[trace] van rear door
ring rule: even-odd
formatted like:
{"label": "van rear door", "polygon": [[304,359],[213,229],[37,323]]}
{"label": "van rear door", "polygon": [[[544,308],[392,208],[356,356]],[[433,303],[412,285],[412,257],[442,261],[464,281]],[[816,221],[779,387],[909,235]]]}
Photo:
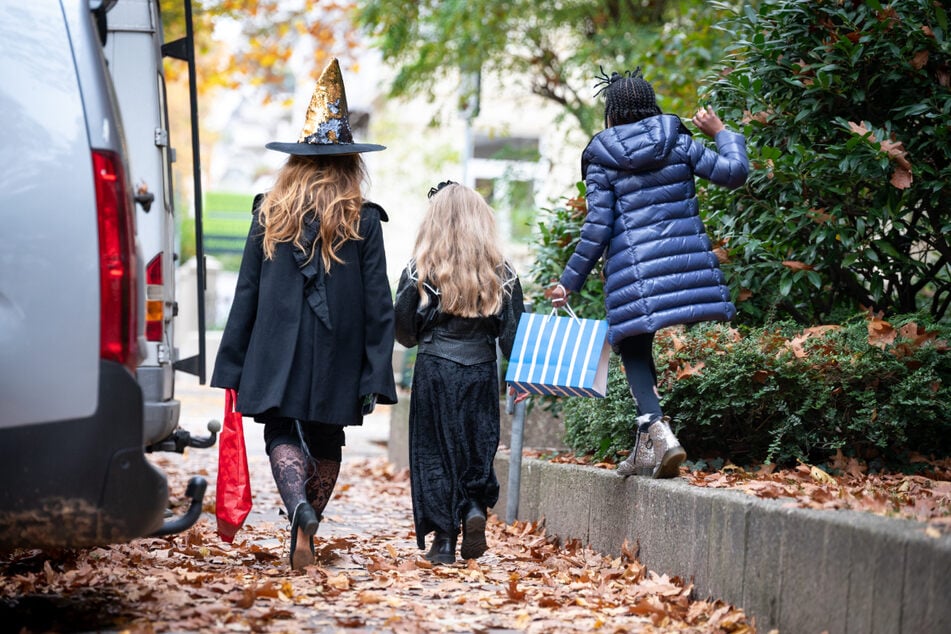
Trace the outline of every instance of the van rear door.
{"label": "van rear door", "polygon": [[174,368],[175,345],[173,319],[176,308],[175,274],[176,221],[172,189],[170,150],[162,51],[162,27],[157,0],[122,0],[108,10],[108,36],[104,49],[121,111],[129,156],[130,179],[135,190],[137,233],[142,252],[146,289],[144,319],[146,356],[138,367],[137,375],[145,403],[145,441],[148,446],[166,439],[178,426],[181,404],[174,397]]}

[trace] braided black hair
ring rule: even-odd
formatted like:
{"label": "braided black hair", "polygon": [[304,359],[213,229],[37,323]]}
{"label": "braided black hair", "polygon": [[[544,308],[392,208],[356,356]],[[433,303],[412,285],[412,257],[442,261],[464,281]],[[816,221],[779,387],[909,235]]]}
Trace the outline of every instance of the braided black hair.
{"label": "braided black hair", "polygon": [[640,66],[633,71],[626,71],[623,75],[614,71],[609,78],[602,68],[600,77],[596,87],[600,86],[596,94],[605,93],[605,126],[633,123],[648,117],[663,114],[657,105],[653,88],[642,76]]}

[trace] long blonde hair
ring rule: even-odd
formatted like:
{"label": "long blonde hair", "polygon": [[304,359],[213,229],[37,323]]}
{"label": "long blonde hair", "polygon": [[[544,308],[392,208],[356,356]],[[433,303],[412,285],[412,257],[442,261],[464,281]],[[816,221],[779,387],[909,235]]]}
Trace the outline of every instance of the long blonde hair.
{"label": "long blonde hair", "polygon": [[427,305],[429,298],[423,287],[424,283],[435,287],[439,291],[440,310],[445,313],[463,317],[489,316],[498,313],[502,305],[504,258],[497,244],[497,234],[494,211],[475,190],[459,184],[451,184],[438,191],[433,197],[418,233],[414,251],[414,255],[422,305]]}
{"label": "long blonde hair", "polygon": [[[362,188],[366,178],[365,166],[359,155],[325,156],[307,156],[291,155],[279,172],[273,189],[267,194],[260,210],[261,222],[264,228],[263,246],[265,257],[272,260],[278,243],[289,242],[300,250],[310,247],[309,260],[315,256],[318,244],[325,269],[329,272],[332,262],[344,263],[337,253],[346,241],[360,239],[359,232],[360,213],[363,201]],[[311,245],[303,245],[304,220],[309,217],[319,220],[319,238]]]}

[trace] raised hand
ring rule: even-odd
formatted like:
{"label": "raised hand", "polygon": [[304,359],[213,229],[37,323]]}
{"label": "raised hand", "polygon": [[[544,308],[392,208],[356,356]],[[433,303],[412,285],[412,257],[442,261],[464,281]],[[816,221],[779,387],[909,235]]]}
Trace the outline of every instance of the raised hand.
{"label": "raised hand", "polygon": [[711,107],[707,106],[698,110],[694,115],[692,119],[693,122],[701,132],[711,137],[715,137],[717,133],[724,129],[724,125],[721,120]]}

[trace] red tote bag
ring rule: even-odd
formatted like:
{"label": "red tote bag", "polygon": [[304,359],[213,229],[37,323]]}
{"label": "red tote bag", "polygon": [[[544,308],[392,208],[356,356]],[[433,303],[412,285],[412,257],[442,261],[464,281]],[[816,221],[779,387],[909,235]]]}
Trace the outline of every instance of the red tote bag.
{"label": "red tote bag", "polygon": [[216,490],[216,506],[217,530],[220,538],[231,544],[237,532],[242,526],[252,506],[252,498],[242,416],[235,408],[237,395],[234,389],[227,389],[225,395],[225,410],[223,427],[219,437],[219,457]]}

